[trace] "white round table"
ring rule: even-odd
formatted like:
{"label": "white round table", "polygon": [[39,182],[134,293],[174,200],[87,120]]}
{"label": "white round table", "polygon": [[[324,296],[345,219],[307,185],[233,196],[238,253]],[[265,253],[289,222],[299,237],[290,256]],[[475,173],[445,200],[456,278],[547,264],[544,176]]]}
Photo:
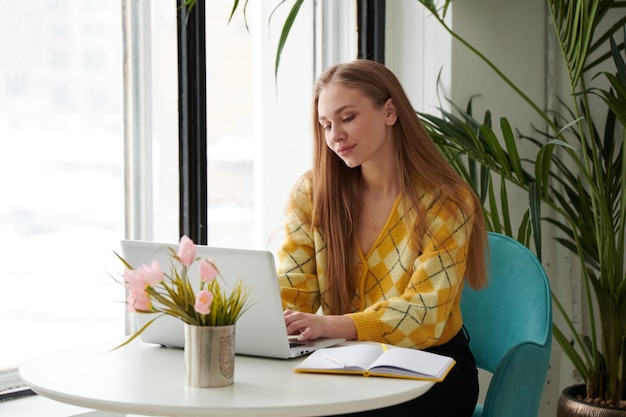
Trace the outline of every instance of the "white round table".
{"label": "white round table", "polygon": [[28,360],[20,368],[20,376],[35,392],[55,400],[83,407],[111,412],[158,416],[317,416],[354,412],[383,407],[406,401],[421,395],[431,387],[434,383],[414,380],[346,375],[306,374],[292,371],[300,359],[283,360],[243,356],[236,356],[234,384],[228,387],[214,388],[193,388],[185,385],[185,373],[182,350],[165,348],[137,341],[114,351],[108,351],[119,343],[114,342],[56,350]]}

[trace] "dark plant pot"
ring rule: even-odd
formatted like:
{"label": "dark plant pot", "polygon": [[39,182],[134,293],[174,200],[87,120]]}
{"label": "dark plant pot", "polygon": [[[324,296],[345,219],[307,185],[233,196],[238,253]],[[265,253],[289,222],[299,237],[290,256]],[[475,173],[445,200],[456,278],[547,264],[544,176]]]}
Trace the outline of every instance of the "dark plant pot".
{"label": "dark plant pot", "polygon": [[577,396],[586,396],[585,384],[571,386],[564,389],[560,396],[557,406],[557,417],[626,417],[626,409],[593,404],[577,399]]}

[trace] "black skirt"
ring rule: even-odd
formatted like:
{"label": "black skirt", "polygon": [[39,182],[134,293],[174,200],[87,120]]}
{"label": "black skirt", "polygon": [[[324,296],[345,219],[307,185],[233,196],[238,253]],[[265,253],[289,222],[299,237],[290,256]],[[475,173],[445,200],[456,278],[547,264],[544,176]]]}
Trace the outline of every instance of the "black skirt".
{"label": "black skirt", "polygon": [[418,417],[445,416],[463,417],[472,415],[476,405],[479,391],[478,374],[473,355],[469,347],[469,336],[463,327],[457,335],[444,345],[429,348],[425,350],[454,358],[457,362],[443,381],[435,384],[431,389],[421,396],[407,402],[384,408],[348,414],[344,416],[372,417],[377,416],[414,416]]}

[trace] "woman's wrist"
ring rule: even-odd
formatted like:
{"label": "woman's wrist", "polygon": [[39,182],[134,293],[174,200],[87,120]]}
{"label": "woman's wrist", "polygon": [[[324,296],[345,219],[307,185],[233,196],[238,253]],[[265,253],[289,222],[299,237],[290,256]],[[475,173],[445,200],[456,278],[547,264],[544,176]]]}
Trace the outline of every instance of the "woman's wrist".
{"label": "woman's wrist", "polygon": [[324,326],[324,337],[337,338],[342,338],[348,340],[355,340],[357,337],[356,325],[351,317],[347,315],[330,315],[328,316],[324,316],[325,325]]}

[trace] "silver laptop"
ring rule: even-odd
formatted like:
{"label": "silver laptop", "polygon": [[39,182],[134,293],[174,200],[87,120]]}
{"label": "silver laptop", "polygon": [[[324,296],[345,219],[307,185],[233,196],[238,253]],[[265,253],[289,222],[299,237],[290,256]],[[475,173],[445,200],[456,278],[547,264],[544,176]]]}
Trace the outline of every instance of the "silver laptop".
{"label": "silver laptop", "polygon": [[[251,306],[236,323],[235,333],[236,337],[235,350],[236,354],[287,359],[307,354],[315,350],[341,343],[344,339],[320,339],[304,342],[295,341],[287,335],[273,254],[269,251],[211,247],[198,245],[197,257],[213,259],[220,270],[223,288],[228,292],[233,288],[238,277],[242,278],[250,291]],[[177,251],[179,245],[133,240],[120,241],[121,256],[134,268],[138,268],[143,264],[149,264],[156,259],[165,271],[169,268],[169,247]],[[180,348],[184,347],[184,327],[183,322],[170,316],[164,315],[153,322],[139,337],[142,341],[161,345],[167,347]],[[154,317],[150,314],[132,313],[138,328]],[[191,267],[190,278],[193,282],[199,282],[198,272]]]}

